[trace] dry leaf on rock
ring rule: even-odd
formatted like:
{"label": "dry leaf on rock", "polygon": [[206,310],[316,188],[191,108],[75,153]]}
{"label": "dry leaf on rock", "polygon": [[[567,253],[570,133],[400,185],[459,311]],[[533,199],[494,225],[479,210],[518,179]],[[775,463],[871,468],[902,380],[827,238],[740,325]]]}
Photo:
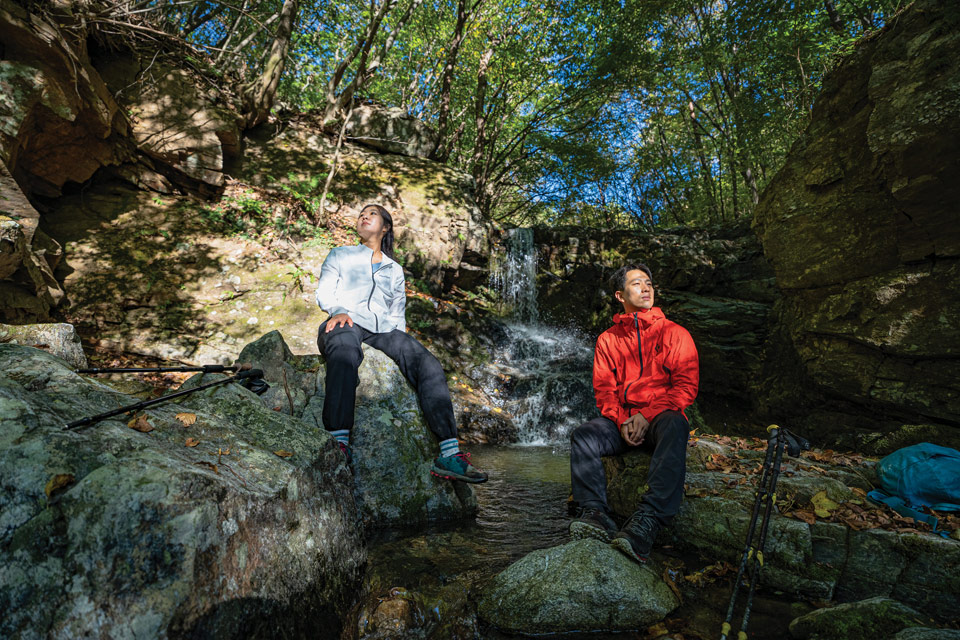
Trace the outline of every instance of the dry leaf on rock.
{"label": "dry leaf on rock", "polygon": [[146,414],[140,414],[128,422],[128,427],[142,433],[148,433],[154,430],[154,428],[149,422]]}
{"label": "dry leaf on rock", "polygon": [[185,446],[190,447],[196,447],[201,442],[197,439],[192,437],[188,437],[185,442]]}
{"label": "dry leaf on rock", "polygon": [[55,492],[71,484],[76,480],[73,474],[58,474],[51,477],[47,483],[45,489],[45,493],[48,498]]}
{"label": "dry leaf on rock", "polygon": [[278,451],[274,451],[275,455],[276,455],[283,458],[288,458],[293,456],[294,454],[291,452],[283,450],[276,450]]}
{"label": "dry leaf on rock", "polygon": [[197,418],[196,414],[192,413],[185,412],[181,412],[176,414],[175,418],[180,422],[186,427],[193,425],[196,422]]}

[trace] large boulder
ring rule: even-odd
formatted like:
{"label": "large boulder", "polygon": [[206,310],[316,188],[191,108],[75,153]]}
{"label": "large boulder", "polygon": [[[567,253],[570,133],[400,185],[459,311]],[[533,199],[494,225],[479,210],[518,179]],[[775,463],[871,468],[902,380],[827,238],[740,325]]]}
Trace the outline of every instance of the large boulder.
{"label": "large boulder", "polygon": [[812,638],[844,638],[844,640],[873,640],[879,637],[887,637],[907,627],[914,627],[930,623],[929,619],[913,609],[893,599],[882,597],[877,597],[816,610],[795,619],[790,623],[789,630],[792,637],[801,640]]}
{"label": "large boulder", "polygon": [[[889,513],[863,500],[864,493],[871,488],[873,462],[860,457],[813,451],[798,459],[785,457],[777,488],[777,508],[771,515],[759,583],[804,598],[851,602],[878,596],[894,598],[940,621],[950,620],[953,611],[960,610],[960,578],[954,569],[960,565],[960,542],[894,523]],[[719,559],[738,565],[745,545],[763,453],[762,443],[700,435],[688,448],[685,498],[673,523],[661,532],[660,541],[715,561]],[[638,498],[645,491],[650,455],[637,451],[604,460],[608,481],[608,501],[615,512],[625,518],[637,508]],[[893,528],[877,528],[882,523]]]}
{"label": "large boulder", "polygon": [[385,152],[421,158],[428,158],[434,153],[437,142],[437,134],[423,122],[399,108],[386,108],[368,104],[355,106],[346,128],[346,134],[351,141]]}
{"label": "large boulder", "polygon": [[194,74],[166,63],[140,59],[133,54],[123,57],[111,56],[95,63],[104,80],[130,116],[131,134],[138,147],[162,173],[139,167],[128,168],[124,173],[140,186],[166,192],[174,190],[174,183],[206,196],[221,194],[225,183],[224,165],[240,153],[240,136],[237,115],[226,108],[227,101],[214,89]]}
{"label": "large boulder", "polygon": [[[360,366],[354,429],[350,432],[357,501],[364,524],[373,528],[422,524],[432,521],[456,520],[474,515],[478,505],[472,487],[468,484],[440,479],[430,474],[433,459],[439,455],[438,441],[424,421],[416,395],[393,361],[379,350],[363,345],[363,361]],[[317,373],[317,389],[301,417],[305,424],[322,426],[322,408],[324,396],[325,366]]]}
{"label": "large boulder", "polygon": [[530,635],[571,632],[622,632],[642,629],[662,619],[679,605],[679,599],[649,565],[639,565],[608,545],[591,539],[586,539],[551,548],[539,550],[529,554],[496,576],[479,603],[479,617],[486,623],[506,632]]}
{"label": "large boulder", "polygon": [[[0,62],[0,81],[4,88],[0,98],[0,160],[29,194],[58,196],[66,182],[83,183],[100,167],[120,163],[130,150],[117,142],[129,131],[123,113],[89,59],[82,18],[68,11],[49,11],[44,18],[32,13],[10,0],[1,0],[0,5],[0,40],[4,45],[3,58]],[[55,15],[57,22],[48,20]]]}
{"label": "large boulder", "polygon": [[[957,358],[960,341],[953,318],[960,312],[960,295],[957,291],[960,226],[956,224],[956,203],[960,197],[960,182],[956,179],[960,158],[960,99],[955,88],[960,81],[960,59],[951,53],[960,45],[960,15],[937,0],[918,0],[881,31],[866,38],[825,79],[808,127],[792,148],[783,167],[762,194],[753,221],[784,297],[775,314],[785,345],[770,361],[770,409],[798,418],[816,437],[853,446],[865,446],[904,424],[933,424],[955,431],[960,418],[960,382],[950,363]],[[948,441],[960,442],[956,433]]]}
{"label": "large boulder", "polygon": [[0,324],[0,342],[29,346],[43,349],[65,361],[72,368],[79,369],[87,367],[87,361],[79,338],[73,326],[64,323],[54,324],[16,325]]}
{"label": "large boulder", "polygon": [[324,432],[263,406],[255,395],[236,385],[222,385],[146,410],[131,429],[123,416],[71,431],[62,428],[67,422],[136,402],[94,379],[81,378],[53,356],[30,347],[0,343],[0,482],[4,487],[0,503],[0,635],[24,638],[128,637],[258,637],[336,633],[336,621],[352,599],[365,558],[349,472],[334,441]]}
{"label": "large boulder", "polygon": [[[460,519],[472,516],[478,507],[473,488],[466,484],[438,479],[430,474],[433,459],[440,453],[437,439],[426,426],[415,393],[394,362],[379,350],[363,345],[364,358],[359,370],[354,428],[351,433],[352,465],[357,501],[363,523],[370,529]],[[275,412],[296,415],[310,429],[323,431],[322,410],[325,393],[326,369],[318,355],[294,356],[278,331],[272,331],[241,350],[239,361],[251,363],[264,371],[264,378],[272,387],[260,397],[263,403]]]}

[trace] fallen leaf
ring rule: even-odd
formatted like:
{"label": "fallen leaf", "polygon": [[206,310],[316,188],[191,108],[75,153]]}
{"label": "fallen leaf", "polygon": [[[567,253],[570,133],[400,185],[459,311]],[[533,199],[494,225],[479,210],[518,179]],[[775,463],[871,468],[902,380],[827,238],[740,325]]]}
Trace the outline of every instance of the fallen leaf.
{"label": "fallen leaf", "polygon": [[294,454],[291,452],[283,450],[276,450],[278,451],[274,451],[275,455],[276,455],[283,458],[288,458],[293,456]]}
{"label": "fallen leaf", "polygon": [[193,425],[196,422],[197,418],[196,414],[192,413],[182,412],[176,414],[175,418],[179,421],[186,427]]}
{"label": "fallen leaf", "polygon": [[825,490],[821,490],[811,498],[811,503],[814,508],[814,513],[821,518],[829,518],[832,511],[836,510],[839,506],[839,504],[827,497]]}
{"label": "fallen leaf", "polygon": [[131,419],[128,423],[128,427],[142,433],[148,433],[154,430],[154,428],[149,422],[146,414],[141,414]]}
{"label": "fallen leaf", "polygon": [[196,464],[204,466],[210,468],[214,473],[219,474],[218,466],[214,464],[209,462],[203,461],[198,461]]}
{"label": "fallen leaf", "polygon": [[193,437],[188,437],[185,442],[185,446],[190,447],[195,447],[199,445],[200,441],[197,439]]}
{"label": "fallen leaf", "polygon": [[812,512],[804,510],[796,510],[789,513],[788,515],[792,516],[810,525],[815,524],[816,520],[816,516]]}
{"label": "fallen leaf", "polygon": [[48,498],[55,492],[71,484],[76,480],[73,474],[58,474],[53,476],[52,476],[45,486],[45,493]]}

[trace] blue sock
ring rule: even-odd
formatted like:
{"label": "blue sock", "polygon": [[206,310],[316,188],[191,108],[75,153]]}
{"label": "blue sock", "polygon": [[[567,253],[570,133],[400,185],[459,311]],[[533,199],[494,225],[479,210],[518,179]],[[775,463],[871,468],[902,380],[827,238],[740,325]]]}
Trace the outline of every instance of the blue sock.
{"label": "blue sock", "polygon": [[446,457],[454,455],[460,452],[457,438],[450,438],[440,442],[440,457]]}
{"label": "blue sock", "polygon": [[349,445],[349,430],[337,430],[328,432],[335,437],[337,441],[345,445]]}

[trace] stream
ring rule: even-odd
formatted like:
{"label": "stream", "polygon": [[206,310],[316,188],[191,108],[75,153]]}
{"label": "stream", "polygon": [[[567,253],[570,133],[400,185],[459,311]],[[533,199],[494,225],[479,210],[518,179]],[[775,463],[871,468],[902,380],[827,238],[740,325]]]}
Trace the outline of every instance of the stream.
{"label": "stream", "polygon": [[[488,580],[531,551],[568,543],[569,433],[595,412],[591,380],[593,341],[574,330],[544,326],[538,321],[535,291],[536,257],[530,230],[514,229],[508,236],[507,249],[491,281],[504,302],[505,338],[494,352],[485,385],[499,385],[495,397],[517,426],[517,442],[507,445],[466,445],[475,463],[490,474],[489,482],[475,487],[479,508],[475,520],[409,531],[381,531],[369,541],[369,560],[365,594],[347,623],[349,639],[397,638],[498,640],[506,636],[478,625],[475,607]],[[676,568],[684,595],[684,604],[666,620],[675,638],[717,638],[730,591],[730,578],[698,589],[683,588],[682,576],[708,564],[698,559],[673,556],[668,548],[655,553],[652,561]],[[750,638],[786,638],[786,624],[795,616],[788,602],[758,594],[751,615]],[[646,630],[625,634],[591,634],[589,638],[647,638]]]}

